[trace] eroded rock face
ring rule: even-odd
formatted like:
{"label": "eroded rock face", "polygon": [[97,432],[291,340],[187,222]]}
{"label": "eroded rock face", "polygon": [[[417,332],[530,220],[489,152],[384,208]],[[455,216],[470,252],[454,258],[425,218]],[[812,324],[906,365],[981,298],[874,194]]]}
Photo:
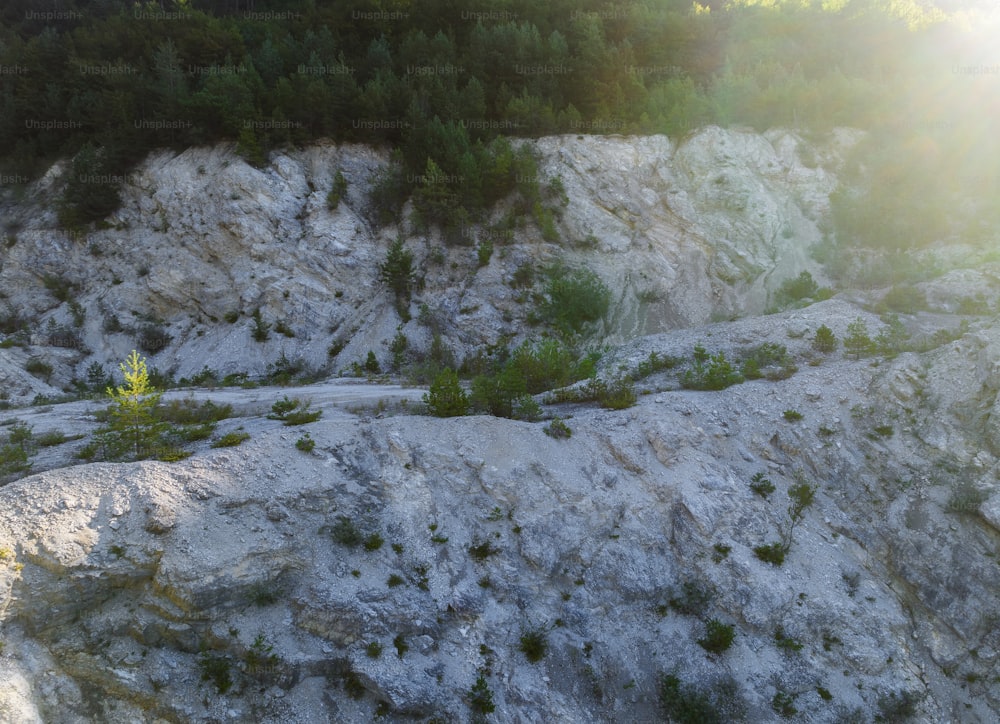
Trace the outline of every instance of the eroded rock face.
{"label": "eroded rock face", "polygon": [[[771,290],[806,268],[823,278],[807,251],[822,239],[818,224],[826,217],[838,165],[857,134],[841,130],[817,147],[786,131],[754,134],[709,127],[679,142],[665,137],[561,136],[534,140],[543,181],[561,176],[569,199],[558,224],[561,242],[548,244],[531,224],[493,242],[496,250],[487,266],[479,268],[473,243],[491,232],[477,228],[468,230],[469,246],[448,247],[436,236],[411,235],[407,229],[371,227],[368,193],[372,176],[388,157],[362,145],[317,145],[286,154],[275,153],[266,169],[251,168],[226,145],[153,154],[130,175],[121,209],[109,219],[110,228],[79,236],[58,230],[51,201],[64,165],[56,165],[24,201],[4,209],[9,224],[17,226],[16,243],[4,251],[0,282],[7,294],[6,305],[31,320],[33,349],[0,366],[13,400],[56,391],[22,369],[29,355],[44,352],[57,369],[49,382],[58,388],[96,361],[112,368],[139,344],[157,369],[190,378],[206,365],[222,373],[261,374],[284,355],[308,366],[341,369],[374,351],[384,367],[391,358],[390,344],[402,322],[377,274],[390,242],[401,234],[414,254],[424,282],[410,309],[413,319],[401,328],[417,350],[431,345],[430,325],[459,357],[506,334],[523,335],[530,305],[508,282],[523,263],[538,269],[556,260],[592,268],[615,293],[615,311],[603,336],[614,341],[764,310]],[[44,275],[71,283],[76,313],[41,284]],[[347,195],[333,211],[325,199],[338,169],[348,181]],[[253,342],[251,317],[258,308],[272,329],[267,342]],[[273,329],[281,321],[292,338]]]}
{"label": "eroded rock face", "polygon": [[[986,448],[967,459],[983,429],[963,411],[974,404],[988,411],[996,396],[986,375],[975,390],[961,382],[982,373],[982,351],[1000,341],[1000,327],[985,322],[951,344],[879,363],[811,352],[810,333],[824,323],[840,334],[861,310],[840,299],[793,312],[638,339],[605,361],[609,370],[632,365],[652,352],[678,355],[698,341],[730,354],[763,341],[785,344],[800,366],[792,378],[748,382],[717,393],[680,390],[673,370],[639,382],[653,391],[631,409],[557,408],[574,431],[565,441],[544,435],[543,425],[477,416],[443,420],[418,416],[359,417],[332,409],[308,428],[317,448],[302,454],[280,422],[250,415],[241,421],[254,436],[238,449],[204,450],[179,463],[93,464],[42,473],[0,488],[0,605],[3,641],[0,711],[19,721],[364,721],[380,706],[391,722],[430,716],[468,718],[470,688],[482,673],[503,721],[657,721],[659,674],[672,672],[695,687],[730,681],[747,721],[773,721],[772,699],[782,691],[810,721],[870,720],[911,699],[916,721],[993,721],[1000,710],[993,679],[999,647],[993,613],[1000,609],[993,455]],[[803,480],[818,486],[781,567],[759,560],[753,548],[779,540],[788,526],[789,488]],[[711,618],[735,626],[730,650],[711,656],[698,644]],[[521,636],[533,630],[545,634],[545,656],[531,664],[521,650]],[[748,487],[758,473],[776,486],[767,500]],[[960,444],[944,457],[929,428]],[[961,508],[970,481],[981,508]]]}

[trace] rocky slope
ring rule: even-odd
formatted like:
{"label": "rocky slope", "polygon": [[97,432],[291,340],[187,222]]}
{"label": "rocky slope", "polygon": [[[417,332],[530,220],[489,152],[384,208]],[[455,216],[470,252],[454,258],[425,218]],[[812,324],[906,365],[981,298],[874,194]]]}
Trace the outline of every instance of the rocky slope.
{"label": "rocky slope", "polygon": [[[447,247],[435,236],[412,235],[407,229],[375,229],[367,222],[371,175],[387,162],[387,155],[362,146],[318,146],[274,156],[264,170],[249,166],[225,146],[153,155],[127,179],[121,210],[109,219],[109,228],[80,236],[59,230],[52,200],[66,171],[58,164],[20,200],[2,208],[7,237],[0,271],[1,315],[19,315],[30,323],[32,347],[3,360],[0,374],[10,398],[23,401],[65,386],[95,361],[114,368],[141,340],[155,368],[188,378],[206,365],[223,373],[261,374],[282,355],[311,367],[343,370],[373,350],[384,366],[392,356],[388,347],[399,328],[417,351],[429,349],[433,329],[459,357],[505,336],[523,337],[531,308],[529,295],[508,285],[518,267],[526,264],[537,271],[553,260],[592,268],[616,294],[615,312],[603,337],[612,341],[764,310],[779,283],[810,267],[822,281],[821,269],[809,257],[810,248],[822,242],[836,170],[858,135],[845,129],[814,145],[785,130],[762,135],[712,127],[678,142],[665,137],[563,136],[535,140],[543,182],[560,176],[570,199],[557,226],[562,242],[549,243],[530,225],[511,234],[478,227],[466,230],[470,246]],[[411,306],[412,320],[403,324],[377,274],[389,243],[401,233],[415,255],[423,283]],[[251,315],[259,308],[267,324],[285,323],[293,338],[272,331],[268,342],[250,343]],[[345,199],[331,212],[325,199],[338,169],[349,183]],[[55,367],[51,377],[25,375],[22,367],[32,355]],[[486,239],[495,244],[491,262],[480,268],[473,242]]]}
{"label": "rocky slope", "polygon": [[[1000,713],[1000,490],[996,484],[1000,446],[1000,325],[984,303],[1000,290],[997,264],[949,272],[918,286],[933,311],[902,315],[912,350],[891,356],[820,355],[810,341],[823,323],[842,339],[859,316],[875,335],[887,327],[872,310],[881,293],[851,291],[795,311],[763,315],[780,283],[805,268],[824,279],[809,250],[823,241],[837,169],[857,135],[843,130],[818,144],[780,130],[763,135],[707,128],[685,139],[561,137],[535,140],[543,176],[562,178],[568,196],[555,245],[529,225],[500,240],[487,266],[479,267],[474,248],[368,224],[368,179],[387,157],[368,148],[320,146],[276,156],[265,170],[252,169],[223,147],[157,155],[139,167],[109,228],[78,238],[56,230],[51,195],[59,185],[60,167],[2,212],[9,232],[0,271],[6,318],[16,313],[30,322],[30,339],[5,338],[0,351],[0,440],[26,422],[37,437],[58,430],[74,439],[37,450],[32,475],[0,487],[0,722],[401,721],[664,722],[663,675],[677,676],[674,703],[710,700],[726,720],[993,722]],[[508,284],[517,269],[557,261],[593,268],[615,293],[599,375],[637,377],[638,404],[615,412],[584,403],[545,403],[573,429],[568,440],[546,435],[547,424],[478,416],[443,420],[420,415],[422,390],[328,379],[314,386],[169,392],[234,406],[218,433],[243,430],[251,439],[232,449],[196,443],[194,456],[176,463],[82,464],[75,456],[97,427],[98,401],[20,407],[38,394],[54,396],[96,361],[110,369],[146,334],[152,364],[181,378],[202,371],[262,373],[284,356],[334,375],[372,350],[385,365],[398,330],[418,349],[428,349],[435,331],[458,356],[529,333],[530,294]],[[734,360],[765,343],[785,346],[795,365],[718,392],[693,391],[680,384],[697,345]],[[405,324],[376,277],[389,243],[402,233],[424,277]],[[265,414],[284,394],[309,399],[324,417],[304,428],[288,428]],[[250,316],[258,307],[267,323],[286,322],[293,335],[252,341]],[[790,531],[790,492],[805,482],[817,493]],[[331,212],[325,198],[337,168],[349,181],[347,197]],[[782,565],[765,562],[753,550],[792,536]],[[711,652],[710,627],[733,626],[732,647]],[[679,360],[673,368],[644,375],[651,352]],[[765,498],[750,487],[767,479],[776,489]],[[314,449],[296,448],[307,430]]]}
{"label": "rocky slope", "polygon": [[[288,429],[245,406],[238,420],[253,437],[238,448],[202,451],[182,463],[91,464],[40,473],[0,489],[0,609],[3,613],[0,708],[5,721],[364,721],[379,713],[391,721],[465,721],[473,715],[471,691],[481,675],[502,721],[658,721],[660,674],[672,672],[694,691],[714,694],[748,721],[778,721],[774,697],[783,695],[802,721],[989,722],[997,716],[1000,521],[992,425],[1000,326],[985,318],[953,343],[886,361],[812,353],[808,333],[824,323],[841,335],[861,309],[836,299],[793,312],[643,338],[621,349],[612,364],[633,366],[651,352],[687,355],[696,342],[723,352],[770,340],[788,346],[800,369],[785,381],[756,380],[713,393],[679,389],[676,369],[644,378],[638,405],[616,413],[577,403],[547,410],[568,417],[572,438],[547,437],[543,424],[482,417],[446,419],[348,409],[351,400],[321,404],[325,417],[307,427],[317,447],[307,454],[293,446],[302,429]],[[803,480],[818,486],[781,567],[758,560],[752,548],[776,540],[787,525],[788,489]],[[713,655],[698,645],[711,619],[735,626],[733,647]],[[521,636],[542,632],[545,656],[533,664],[521,650]],[[766,500],[748,486],[759,472],[776,485]],[[911,326],[957,324],[958,318],[913,317]],[[287,390],[253,390],[261,405]]]}

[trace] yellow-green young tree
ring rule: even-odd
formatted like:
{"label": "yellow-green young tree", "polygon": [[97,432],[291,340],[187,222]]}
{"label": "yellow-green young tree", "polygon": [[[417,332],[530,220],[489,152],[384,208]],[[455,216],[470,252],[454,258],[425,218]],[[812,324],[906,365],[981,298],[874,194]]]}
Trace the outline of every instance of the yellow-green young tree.
{"label": "yellow-green young tree", "polygon": [[151,385],[145,359],[134,349],[120,368],[124,378],[124,385],[106,388],[111,401],[108,411],[108,424],[104,432],[104,441],[109,458],[128,457],[134,459],[142,459],[154,455],[165,426],[155,415],[154,411],[163,393]]}

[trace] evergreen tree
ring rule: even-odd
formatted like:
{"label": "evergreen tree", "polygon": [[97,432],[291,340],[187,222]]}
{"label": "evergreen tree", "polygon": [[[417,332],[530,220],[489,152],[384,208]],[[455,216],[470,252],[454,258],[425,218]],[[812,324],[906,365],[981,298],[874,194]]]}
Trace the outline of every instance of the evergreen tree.
{"label": "evergreen tree", "polygon": [[125,384],[117,387],[108,387],[106,391],[112,401],[108,409],[109,423],[104,430],[103,440],[110,458],[126,457],[142,459],[153,455],[164,430],[164,424],[157,419],[154,412],[163,393],[154,388],[150,381],[145,358],[140,357],[137,351],[133,350],[125,362],[120,365]]}
{"label": "evergreen tree", "polygon": [[816,331],[812,345],[814,349],[825,354],[834,351],[838,343],[836,337],[830,328],[825,325],[821,325]]}
{"label": "evergreen tree", "polygon": [[380,279],[391,287],[396,297],[397,305],[401,306],[408,302],[414,275],[412,252],[405,248],[402,238],[398,237],[390,246],[384,263],[380,265]]}
{"label": "evergreen tree", "polygon": [[843,342],[846,351],[853,354],[859,359],[862,354],[870,352],[873,348],[874,344],[869,335],[867,326],[863,319],[858,317],[847,326],[847,335]]}
{"label": "evergreen tree", "polygon": [[467,394],[461,386],[457,374],[452,370],[446,367],[435,379],[423,399],[431,414],[438,417],[444,417],[461,416],[467,414],[469,407],[469,402]]}

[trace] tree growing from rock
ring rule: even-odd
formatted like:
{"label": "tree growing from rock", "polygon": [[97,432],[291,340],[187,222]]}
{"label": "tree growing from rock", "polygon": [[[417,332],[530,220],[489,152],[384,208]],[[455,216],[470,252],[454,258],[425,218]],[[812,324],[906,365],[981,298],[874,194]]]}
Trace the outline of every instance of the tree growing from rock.
{"label": "tree growing from rock", "polygon": [[825,325],[821,325],[816,331],[812,345],[815,350],[825,354],[832,352],[836,349],[838,342],[835,335],[829,327]]}
{"label": "tree growing from rock", "polygon": [[108,424],[104,431],[103,440],[110,458],[127,457],[140,459],[151,456],[155,450],[164,430],[164,423],[158,420],[154,412],[163,393],[152,386],[145,359],[134,349],[120,368],[124,378],[124,385],[108,387],[106,391],[111,400],[108,410]]}
{"label": "tree growing from rock", "polygon": [[379,266],[380,280],[386,283],[393,291],[395,296],[397,309],[402,316],[409,302],[414,277],[413,256],[411,252],[405,248],[402,238],[397,238],[390,246],[385,261]]}
{"label": "tree growing from rock", "polygon": [[444,417],[461,416],[467,414],[469,407],[469,400],[465,391],[461,386],[457,375],[453,370],[445,368],[435,379],[423,399],[430,413],[435,416]]}
{"label": "tree growing from rock", "polygon": [[874,344],[869,334],[867,325],[863,319],[858,317],[847,326],[847,334],[843,342],[846,351],[855,355],[856,358],[871,351]]}

